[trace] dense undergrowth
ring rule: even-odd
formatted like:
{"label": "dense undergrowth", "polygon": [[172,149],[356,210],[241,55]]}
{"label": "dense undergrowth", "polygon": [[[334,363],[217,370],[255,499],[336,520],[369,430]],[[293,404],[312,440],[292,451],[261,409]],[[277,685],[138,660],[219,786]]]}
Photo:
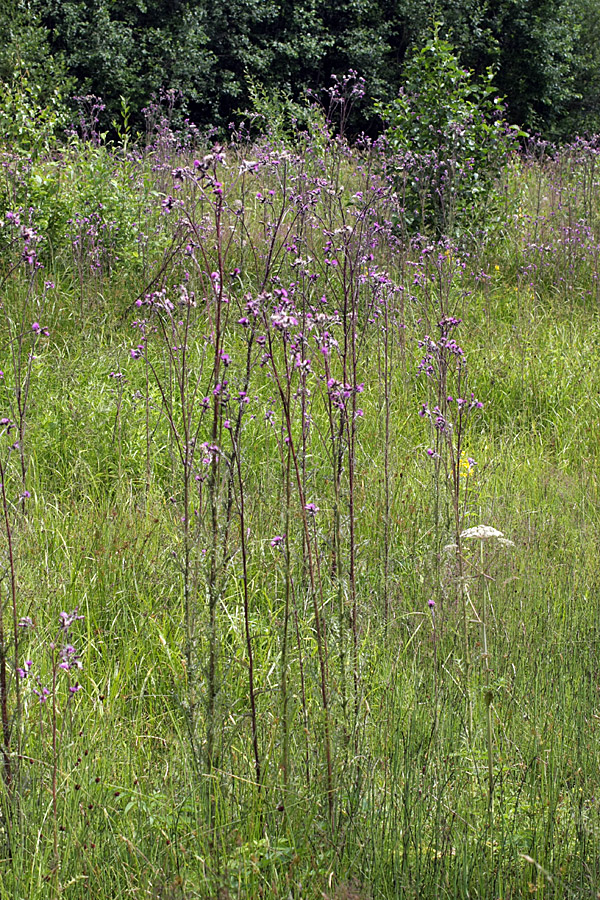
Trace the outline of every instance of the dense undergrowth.
{"label": "dense undergrowth", "polygon": [[177,146],[167,134],[143,152],[123,153],[85,142],[34,160],[3,156],[1,363],[2,598],[0,676],[2,744],[1,894],[6,897],[483,898],[594,896],[599,889],[598,630],[599,228],[596,144],[581,141],[558,152],[539,146],[508,160],[484,223],[443,240],[403,231],[397,169],[377,146],[352,149],[318,129],[291,147],[268,141],[202,149]]}

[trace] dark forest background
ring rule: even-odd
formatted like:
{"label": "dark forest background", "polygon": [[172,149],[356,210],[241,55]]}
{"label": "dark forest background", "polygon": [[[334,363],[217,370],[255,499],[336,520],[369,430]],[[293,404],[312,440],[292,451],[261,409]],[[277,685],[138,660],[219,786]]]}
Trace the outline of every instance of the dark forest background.
{"label": "dark forest background", "polygon": [[353,69],[366,79],[366,98],[351,124],[352,130],[375,132],[381,127],[370,100],[389,100],[398,93],[405,57],[425,42],[436,21],[443,36],[450,40],[462,64],[478,74],[493,66],[495,86],[506,99],[508,120],[542,136],[559,139],[598,130],[600,122],[600,0],[390,0],[122,0],[5,0],[0,9],[0,77],[5,93],[24,88],[42,104],[64,102],[76,94],[94,94],[104,99],[106,127],[119,117],[124,97],[133,127],[142,124],[144,107],[166,90],[176,91],[178,111],[202,128],[211,126],[222,130],[251,103],[252,86],[290,101],[304,102],[308,88],[318,95],[332,76]]}

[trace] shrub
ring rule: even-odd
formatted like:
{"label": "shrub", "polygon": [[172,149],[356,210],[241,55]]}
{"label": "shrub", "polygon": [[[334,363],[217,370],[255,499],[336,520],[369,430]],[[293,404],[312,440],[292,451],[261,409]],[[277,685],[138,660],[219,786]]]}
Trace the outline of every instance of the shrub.
{"label": "shrub", "polygon": [[486,79],[475,79],[470,71],[462,69],[451,45],[440,37],[437,28],[428,43],[411,58],[405,68],[405,81],[398,97],[389,104],[378,104],[377,108],[386,125],[386,137],[391,155],[396,187],[400,199],[402,223],[410,230],[433,231],[438,237],[463,229],[467,223],[481,222],[494,194],[494,185],[509,154],[514,137],[520,133],[516,127],[508,127],[503,117],[503,104],[492,84],[493,72],[488,68]]}

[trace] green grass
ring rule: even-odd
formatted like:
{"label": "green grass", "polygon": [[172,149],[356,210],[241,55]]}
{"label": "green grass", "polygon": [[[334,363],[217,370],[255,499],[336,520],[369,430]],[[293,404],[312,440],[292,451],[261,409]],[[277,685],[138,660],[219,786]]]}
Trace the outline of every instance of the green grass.
{"label": "green grass", "polygon": [[[19,616],[32,616],[36,627],[19,633],[19,659],[34,662],[22,688],[22,715],[11,723],[12,785],[2,784],[0,895],[17,898],[349,898],[580,898],[600,891],[600,694],[598,597],[599,310],[586,293],[593,274],[588,255],[568,298],[540,277],[533,291],[519,274],[526,237],[516,214],[477,253],[490,279],[474,281],[469,271],[449,276],[444,289],[463,321],[459,335],[469,363],[469,389],[484,401],[484,410],[468,422],[464,448],[478,462],[467,484],[462,527],[485,523],[502,530],[515,547],[486,550],[487,619],[492,719],[493,810],[489,806],[482,578],[471,580],[467,661],[455,555],[442,547],[455,541],[447,477],[434,478],[427,422],[416,415],[431,388],[416,373],[424,311],[435,322],[435,290],[409,301],[413,276],[404,253],[380,242],[376,262],[407,293],[388,302],[405,326],[386,342],[380,320],[358,323],[363,344],[354,381],[365,384],[355,436],[351,493],[347,439],[332,442],[343,461],[336,495],[323,361],[315,350],[309,394],[292,396],[301,383],[295,373],[290,410],[305,499],[321,507],[306,531],[292,471],[288,500],[285,437],[275,381],[256,356],[240,443],[245,531],[241,531],[240,485],[223,462],[215,490],[218,554],[212,557],[209,480],[191,505],[200,508],[190,527],[191,613],[184,599],[183,474],[158,386],[150,379],[147,445],[145,367],[128,352],[137,342],[126,307],[146,286],[143,272],[116,266],[101,285],[72,271],[61,235],[33,287],[19,270],[3,281],[0,350],[2,414],[14,417],[15,378],[10,357],[16,334],[30,348],[30,323],[39,318],[51,337],[35,344],[24,447],[30,496],[23,515],[16,500],[23,487],[13,438],[2,438]],[[232,394],[243,386],[246,334],[236,323],[248,292],[258,294],[273,213],[253,199],[257,190],[282,189],[276,168],[248,187],[236,182],[234,165],[220,179],[232,189],[223,215],[229,231],[224,272],[246,259],[240,282],[231,281],[229,322],[224,332]],[[326,195],[304,221],[294,220],[302,256],[312,255],[328,292],[343,300],[342,275],[324,265],[322,229],[348,221],[348,208]],[[81,672],[58,672],[54,736],[51,697],[42,705],[32,689],[50,685],[60,611],[77,609],[85,616],[69,636],[84,664]],[[16,707],[9,557],[3,525],[1,587],[10,716]],[[211,385],[206,299],[195,308],[190,369]],[[361,176],[353,161],[326,160],[327,178],[358,187]],[[250,700],[248,633],[252,654],[261,778],[257,784]],[[147,220],[163,222],[147,271],[160,269],[170,221],[148,212]],[[166,386],[173,362],[156,334],[150,352]],[[521,203],[534,215],[536,170],[522,171]],[[282,249],[272,271],[286,283],[298,276]],[[327,705],[325,713],[316,610],[324,627]],[[120,215],[135,207],[134,188],[120,186]],[[215,227],[204,222],[208,261],[215,265]],[[233,201],[246,191],[250,199],[243,230]],[[213,709],[208,707],[210,649],[216,652]],[[195,271],[190,284],[206,298],[207,275]],[[464,547],[465,565],[477,571],[477,548]],[[39,312],[43,278],[57,283]],[[75,202],[66,181],[57,209]],[[311,543],[316,588],[311,587],[306,544]],[[270,544],[285,532],[289,557]],[[360,284],[361,317],[372,287]],[[341,357],[333,352],[330,366],[341,381]],[[200,425],[199,440],[210,440],[209,417]],[[330,739],[331,777],[324,756],[326,728]],[[302,395],[312,422],[302,430]],[[218,443],[230,448],[227,430],[221,423]],[[216,751],[207,763],[209,724]],[[69,698],[68,685],[78,679],[83,689]],[[110,371],[126,373],[122,392]],[[286,358],[276,346],[273,354],[281,371]],[[351,242],[338,257],[354,260]],[[218,594],[211,622],[210,589]],[[170,290],[182,276],[166,274]],[[352,218],[353,240],[364,240]],[[56,811],[51,784],[56,766]]]}

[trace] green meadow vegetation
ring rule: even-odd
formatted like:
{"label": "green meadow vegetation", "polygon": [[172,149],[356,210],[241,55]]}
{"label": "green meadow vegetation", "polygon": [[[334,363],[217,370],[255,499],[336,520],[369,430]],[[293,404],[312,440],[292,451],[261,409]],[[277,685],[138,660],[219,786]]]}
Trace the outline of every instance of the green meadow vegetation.
{"label": "green meadow vegetation", "polygon": [[[579,140],[558,149],[539,141],[520,145],[475,121],[471,89],[457,90],[451,145],[422,147],[415,163],[398,113],[393,140],[350,146],[331,124],[362,89],[352,76],[333,90],[331,118],[313,108],[304,131],[284,136],[274,115],[266,134],[252,142],[238,132],[225,147],[174,131],[160,119],[146,143],[106,143],[93,128],[62,145],[3,148],[0,187],[0,573],[0,896],[17,900],[49,898],[278,898],[344,900],[596,897],[600,889],[599,467],[600,463],[600,189],[597,140]],[[476,125],[477,161],[465,150]]]}

